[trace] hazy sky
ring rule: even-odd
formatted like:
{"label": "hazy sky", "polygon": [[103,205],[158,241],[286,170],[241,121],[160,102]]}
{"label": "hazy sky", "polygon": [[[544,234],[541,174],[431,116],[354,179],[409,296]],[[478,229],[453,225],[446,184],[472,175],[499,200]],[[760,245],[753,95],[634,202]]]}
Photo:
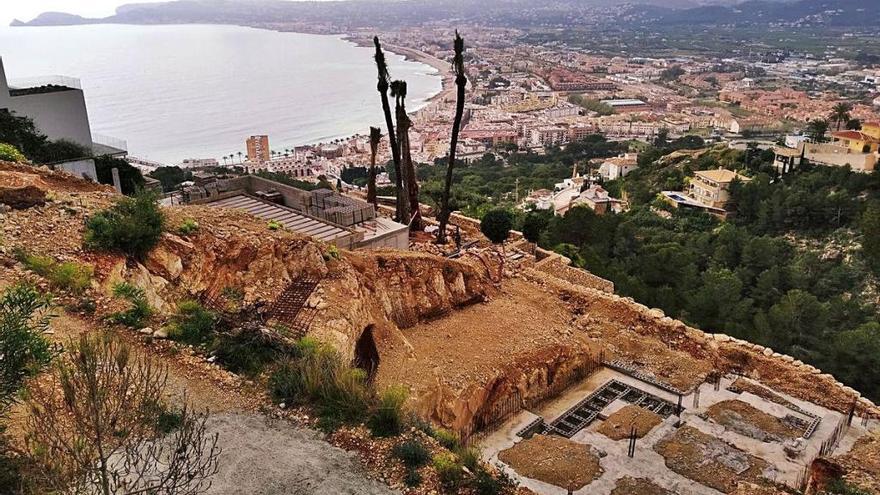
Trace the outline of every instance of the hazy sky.
{"label": "hazy sky", "polygon": [[24,21],[30,20],[39,14],[46,11],[58,11],[94,17],[101,17],[113,14],[117,6],[127,3],[144,3],[144,0],[0,0],[0,23],[7,25],[12,19],[17,18]]}

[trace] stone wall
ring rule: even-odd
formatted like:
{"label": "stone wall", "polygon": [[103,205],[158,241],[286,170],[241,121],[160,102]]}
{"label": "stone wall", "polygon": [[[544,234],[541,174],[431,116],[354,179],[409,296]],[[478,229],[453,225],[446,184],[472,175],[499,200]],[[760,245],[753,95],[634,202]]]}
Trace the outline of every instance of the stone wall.
{"label": "stone wall", "polygon": [[544,258],[535,265],[535,269],[562,279],[576,285],[609,293],[614,293],[614,283],[592,274],[588,271],[571,266],[569,258],[542,250]]}

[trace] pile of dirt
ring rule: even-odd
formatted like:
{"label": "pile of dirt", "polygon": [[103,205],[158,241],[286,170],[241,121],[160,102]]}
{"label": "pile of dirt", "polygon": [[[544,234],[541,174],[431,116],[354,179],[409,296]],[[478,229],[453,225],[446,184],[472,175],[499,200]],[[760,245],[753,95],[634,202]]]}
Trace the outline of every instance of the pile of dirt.
{"label": "pile of dirt", "polygon": [[766,470],[769,466],[767,462],[719,439],[704,433],[693,427],[684,426],[672,432],[654,446],[654,450],[664,457],[666,466],[673,471],[697,482],[724,493],[732,493],[739,482],[744,481],[761,484]]}
{"label": "pile of dirt", "polygon": [[650,480],[645,478],[634,478],[627,476],[618,480],[615,488],[611,491],[611,495],[674,495],[676,494],[657,485]]}
{"label": "pile of dirt", "polygon": [[766,413],[744,402],[737,400],[725,400],[712,405],[708,409],[706,413],[711,420],[739,434],[764,442],[781,442],[800,437],[803,432],[797,428],[772,415]]}
{"label": "pile of dirt", "polygon": [[603,471],[599,464],[599,457],[594,453],[589,445],[577,443],[555,435],[536,435],[531,438],[520,442],[510,448],[499,453],[498,458],[521,475],[570,490],[578,490],[600,477]]}
{"label": "pile of dirt", "polygon": [[635,405],[627,405],[609,416],[596,431],[614,440],[620,440],[630,438],[631,429],[635,427],[635,433],[637,438],[641,438],[648,434],[651,430],[662,422],[662,417],[655,413]]}
{"label": "pile of dirt", "polygon": [[0,205],[5,205],[13,209],[25,209],[45,204],[46,198],[46,191],[33,185],[28,185],[20,187],[11,187],[3,184],[0,188]]}
{"label": "pile of dirt", "polygon": [[796,409],[796,406],[790,401],[769,389],[761,385],[740,377],[735,380],[730,386],[729,388],[743,392],[747,392],[764,399],[791,409]]}

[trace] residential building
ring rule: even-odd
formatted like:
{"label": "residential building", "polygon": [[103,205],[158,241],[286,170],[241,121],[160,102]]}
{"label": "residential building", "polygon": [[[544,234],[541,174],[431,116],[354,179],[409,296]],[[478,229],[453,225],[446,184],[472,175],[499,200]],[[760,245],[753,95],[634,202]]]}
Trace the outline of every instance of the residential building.
{"label": "residential building", "polygon": [[249,137],[246,142],[247,152],[247,161],[254,163],[260,163],[270,161],[270,152],[268,135],[255,135]]}
{"label": "residential building", "polygon": [[697,201],[709,207],[727,210],[730,205],[730,196],[729,189],[731,184],[736,180],[743,182],[749,182],[751,179],[729,170],[720,168],[713,170],[696,171],[690,184],[690,196]]}
{"label": "residential building", "polygon": [[773,149],[775,156],[774,161],[774,165],[778,173],[785,174],[792,171],[800,166],[802,159],[802,150],[785,147],[774,147]]}
{"label": "residential building", "polygon": [[853,153],[868,153],[877,152],[880,145],[880,139],[871,135],[866,132],[853,130],[833,132],[831,135],[835,144],[848,149]]}
{"label": "residential building", "polygon": [[609,100],[601,100],[601,103],[609,106],[614,109],[616,113],[637,112],[646,111],[650,110],[650,106],[644,101],[637,99],[613,99]]}
{"label": "residential building", "polygon": [[69,77],[55,76],[8,82],[2,60],[0,57],[0,111],[9,111],[15,115],[32,119],[37,129],[51,140],[67,140],[85,147],[94,155],[108,155],[121,156],[126,154],[126,145],[124,141],[97,137],[92,133],[84,96],[79,80]]}
{"label": "residential building", "polygon": [[616,198],[611,197],[607,191],[598,184],[594,184],[580,193],[581,194],[572,200],[570,207],[583,205],[588,207],[595,211],[596,214],[602,215],[610,211],[620,214],[624,209],[624,205],[622,201]]}
{"label": "residential building", "polygon": [[632,171],[638,168],[638,153],[626,153],[617,157],[606,159],[599,168],[599,175],[606,180],[614,180],[623,177]]}

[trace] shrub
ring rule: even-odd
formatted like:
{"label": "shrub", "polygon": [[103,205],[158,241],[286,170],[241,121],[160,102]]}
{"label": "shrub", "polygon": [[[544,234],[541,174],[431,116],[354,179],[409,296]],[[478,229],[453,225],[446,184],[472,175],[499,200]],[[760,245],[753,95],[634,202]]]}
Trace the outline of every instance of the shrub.
{"label": "shrub", "polygon": [[194,220],[189,218],[184,220],[178,228],[178,233],[182,235],[189,235],[194,233],[199,230],[199,224]]}
{"label": "shrub", "polygon": [[411,468],[418,468],[428,463],[431,459],[430,453],[421,441],[415,439],[411,439],[400,443],[394,446],[391,453],[397,458],[401,460],[406,467]]}
{"label": "shrub", "polygon": [[370,409],[373,399],[373,393],[362,370],[349,367],[334,350],[311,339],[303,338],[293,351],[296,357],[284,360],[271,375],[269,381],[270,392],[275,401],[297,404],[312,404],[321,420],[320,425],[326,429],[332,429],[342,424],[349,424],[362,421]]}
{"label": "shrub", "polygon": [[384,437],[394,436],[400,433],[403,429],[405,423],[404,406],[408,396],[408,392],[405,388],[392,386],[385,390],[379,398],[379,402],[377,407],[369,421],[369,426],[372,432],[375,436]]}
{"label": "shrub", "polygon": [[517,484],[505,473],[501,471],[498,476],[494,476],[490,473],[481,467],[475,471],[474,477],[471,484],[474,490],[477,495],[498,495],[515,493]]}
{"label": "shrub", "polygon": [[66,289],[76,294],[80,294],[86,289],[91,286],[91,281],[93,273],[93,269],[91,266],[78,264],[73,262],[65,262],[56,265],[50,273],[48,277],[52,286]]}
{"label": "shrub", "polygon": [[0,160],[14,162],[22,162],[26,161],[26,157],[15,147],[9,144],[4,143],[0,143]]}
{"label": "shrub", "polygon": [[109,316],[110,321],[134,328],[142,327],[144,322],[152,316],[153,310],[146,298],[144,290],[126,282],[121,282],[113,285],[113,296],[124,299],[130,303],[129,309],[121,312],[114,313]]}
{"label": "shrub", "polygon": [[238,329],[229,334],[220,335],[214,342],[213,351],[219,363],[229,370],[235,373],[242,373],[249,376],[257,376],[264,370],[266,366],[273,362],[283,353],[278,342],[270,336],[258,330],[254,331],[243,329]]}
{"label": "shrub", "polygon": [[439,480],[445,489],[451,491],[456,490],[461,486],[463,476],[462,465],[458,463],[454,455],[447,453],[435,455],[432,462],[434,468],[437,472]]}
{"label": "shrub", "polygon": [[217,315],[213,312],[206,309],[198,302],[193,300],[188,300],[178,303],[177,312],[173,317],[169,330],[169,336],[174,340],[193,345],[202,344],[209,340],[218,321]]}
{"label": "shrub", "polygon": [[279,230],[283,228],[282,224],[274,220],[269,220],[267,223],[267,228],[270,230],[274,231]]}
{"label": "shrub", "polygon": [[444,447],[449,450],[454,451],[458,450],[460,447],[460,442],[458,436],[451,431],[443,428],[438,428],[433,430],[433,437]]}
{"label": "shrub", "polygon": [[462,447],[457,452],[460,463],[473,472],[475,472],[481,468],[480,463],[480,453],[477,449],[470,447]]}
{"label": "shrub", "polygon": [[53,288],[67,290],[79,295],[91,285],[93,270],[91,266],[70,262],[56,263],[54,259],[48,256],[32,254],[18,248],[13,255],[29,270],[47,279]]}
{"label": "shrub", "polygon": [[17,284],[0,293],[0,369],[0,416],[15,399],[17,393],[27,378],[35,375],[48,364],[53,355],[50,345],[43,336],[43,332],[48,328],[49,320],[48,310],[51,304],[50,298],[40,293],[32,286],[24,284]]}
{"label": "shrub", "polygon": [[501,208],[496,208],[486,213],[481,220],[481,232],[492,242],[496,244],[503,243],[507,238],[513,225],[513,216],[508,210]]}
{"label": "shrub", "polygon": [[410,468],[406,470],[403,481],[406,486],[411,487],[415,487],[420,486],[423,480],[421,475],[418,470]]}
{"label": "shrub", "polygon": [[331,244],[327,246],[327,249],[323,257],[327,261],[332,260],[330,259],[336,260],[340,259],[340,253],[338,247],[335,245]]}
{"label": "shrub", "polygon": [[157,203],[155,193],[140,191],[132,198],[122,198],[108,209],[100,211],[87,220],[85,236],[86,245],[91,248],[103,250],[118,251],[137,258],[143,258],[158,242],[164,229],[165,218]]}

